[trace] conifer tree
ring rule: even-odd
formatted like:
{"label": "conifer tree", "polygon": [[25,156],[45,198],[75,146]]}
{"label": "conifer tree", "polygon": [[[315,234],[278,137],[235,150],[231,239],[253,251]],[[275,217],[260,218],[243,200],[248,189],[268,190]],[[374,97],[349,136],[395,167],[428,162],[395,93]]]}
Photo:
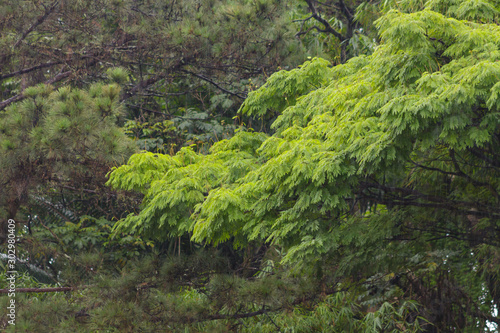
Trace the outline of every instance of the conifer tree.
{"label": "conifer tree", "polygon": [[[3,187],[0,210],[2,218],[2,239],[5,235],[6,218],[16,219],[20,208],[30,201],[30,193],[39,186],[56,189],[62,186],[86,186],[95,178],[103,177],[111,166],[121,163],[134,151],[133,144],[117,125],[122,116],[123,108],[119,100],[121,90],[118,84],[96,84],[85,90],[65,86],[58,89],[44,84],[24,90],[25,99],[10,106],[0,113],[0,179]],[[119,69],[113,72],[119,76]],[[19,222],[27,220],[22,216]],[[43,193],[39,187],[39,193]]]}

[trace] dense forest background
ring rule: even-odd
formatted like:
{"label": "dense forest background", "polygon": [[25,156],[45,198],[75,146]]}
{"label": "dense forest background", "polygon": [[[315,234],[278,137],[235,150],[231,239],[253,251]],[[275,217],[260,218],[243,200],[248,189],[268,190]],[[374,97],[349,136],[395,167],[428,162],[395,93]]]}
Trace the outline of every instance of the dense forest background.
{"label": "dense forest background", "polygon": [[[7,287],[8,219],[16,220],[16,288],[32,288],[27,292],[16,292],[16,326],[9,324],[8,311],[0,310],[0,332],[497,332],[500,301],[500,2],[493,0],[403,0],[399,1],[325,0],[100,0],[0,1],[0,288]],[[6,309],[11,299],[0,293],[0,308]]]}

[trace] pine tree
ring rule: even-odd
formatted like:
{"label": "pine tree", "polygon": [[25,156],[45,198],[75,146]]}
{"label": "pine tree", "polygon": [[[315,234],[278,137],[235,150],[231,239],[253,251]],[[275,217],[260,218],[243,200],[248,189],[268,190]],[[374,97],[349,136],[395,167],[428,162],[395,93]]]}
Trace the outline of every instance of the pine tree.
{"label": "pine tree", "polygon": [[[88,185],[95,178],[104,177],[110,167],[124,162],[129,155],[134,151],[133,144],[117,125],[122,117],[123,108],[119,101],[121,88],[116,84],[96,84],[85,90],[73,88],[66,86],[56,89],[49,85],[41,85],[24,90],[25,99],[10,106],[0,114],[0,177],[3,187],[0,210],[2,218],[2,239],[5,239],[6,218],[16,219],[19,209],[34,199],[33,195],[38,185],[50,188],[60,188],[64,186],[80,187]],[[26,219],[22,218],[17,222],[22,222]]]}

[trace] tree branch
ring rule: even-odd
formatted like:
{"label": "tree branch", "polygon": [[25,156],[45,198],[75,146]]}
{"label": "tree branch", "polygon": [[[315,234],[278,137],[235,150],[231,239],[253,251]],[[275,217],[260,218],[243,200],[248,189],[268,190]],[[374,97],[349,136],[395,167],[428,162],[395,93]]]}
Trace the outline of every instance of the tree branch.
{"label": "tree branch", "polygon": [[409,161],[417,167],[421,168],[425,170],[434,171],[439,172],[446,175],[450,175],[459,176],[459,174],[455,172],[450,172],[437,168],[426,166],[418,163],[410,159]]}
{"label": "tree branch", "polygon": [[[1,102],[0,103],[0,110],[2,110],[12,103],[17,102],[26,98],[23,93],[22,93]],[[67,71],[58,74],[52,78],[44,82],[44,84],[48,85],[60,81],[65,78],[71,75],[73,71]]]}
{"label": "tree branch", "polygon": [[498,202],[499,197],[498,193],[492,185],[488,183],[478,181],[474,179],[461,170],[461,169],[456,159],[454,150],[450,149],[449,154],[458,175],[463,177],[469,180],[473,185],[481,187],[485,187],[488,188]]}
{"label": "tree branch", "polygon": [[142,110],[153,113],[169,117],[171,117],[171,115],[158,111],[143,107],[144,106],[135,105],[127,103],[125,103],[126,106]]}
{"label": "tree branch", "polygon": [[0,80],[1,80],[19,75],[25,74],[36,70],[44,68],[51,67],[55,65],[61,64],[63,62],[58,61],[56,62],[51,62],[34,66],[29,68],[24,69],[14,72],[2,75],[0,75]]}
{"label": "tree branch", "polygon": [[245,99],[246,97],[241,95],[237,93],[232,92],[222,87],[218,84],[208,78],[205,77],[199,74],[195,73],[182,69],[181,71],[188,74],[192,75],[213,85],[220,90],[233,96],[237,97],[241,99]]}
{"label": "tree branch", "polygon": [[320,28],[315,26],[315,27],[310,28],[305,32],[300,31],[295,35],[298,36],[305,34],[313,29],[315,29],[320,32],[325,32],[330,33],[332,34],[342,42],[343,41],[347,39],[341,34],[331,27],[331,26],[328,21],[321,17],[314,5],[312,0],[305,0],[308,5],[310,10],[311,10],[312,15],[310,16],[319,22],[325,27],[324,29],[320,29]]}
{"label": "tree branch", "polygon": [[23,34],[19,40],[15,43],[14,48],[18,46],[28,35],[30,33],[39,25],[43,23],[47,18],[55,9],[59,3],[59,1],[57,0],[50,6],[51,7],[45,8],[45,13],[37,19],[37,21],[32,24]]}
{"label": "tree branch", "polygon": [[131,97],[132,96],[136,93],[144,88],[153,84],[157,82],[162,79],[163,79],[163,75],[158,75],[141,81],[132,88],[128,93]]}
{"label": "tree branch", "polygon": [[[425,207],[443,209],[454,211],[463,215],[471,215],[481,217],[489,217],[500,218],[500,210],[488,206],[478,207],[478,204],[470,202],[460,201],[451,201],[442,197],[427,195],[411,189],[387,186],[375,183],[360,182],[360,190],[358,194],[372,200],[377,203],[385,205],[400,206],[404,206]],[[381,190],[385,192],[383,196],[371,192],[370,188]],[[401,195],[391,195],[391,192],[401,193]],[[416,201],[422,198],[428,202]],[[470,209],[462,209],[459,207],[466,207]],[[367,189],[369,193],[365,193]],[[481,210],[477,208],[484,208]]]}
{"label": "tree branch", "polygon": [[239,319],[252,317],[267,313],[273,311],[273,310],[268,309],[267,311],[263,306],[263,308],[257,311],[246,313],[238,313],[230,315],[223,315],[221,314],[211,315],[203,319],[206,320],[230,319]]}
{"label": "tree branch", "polygon": [[14,292],[8,289],[0,289],[0,294],[6,294],[11,292],[20,293],[32,293],[30,292],[37,293],[54,292],[58,292],[73,291],[77,289],[76,287],[56,287],[54,288],[15,288]]}
{"label": "tree branch", "polygon": [[469,148],[468,151],[472,154],[478,158],[479,158],[484,161],[497,168],[500,168],[500,161],[493,159],[489,157],[483,153],[477,150],[479,149],[476,148]]}
{"label": "tree branch", "polygon": [[342,12],[349,22],[352,22],[354,18],[353,14],[352,14],[350,9],[348,8],[343,0],[339,0],[339,4]]}

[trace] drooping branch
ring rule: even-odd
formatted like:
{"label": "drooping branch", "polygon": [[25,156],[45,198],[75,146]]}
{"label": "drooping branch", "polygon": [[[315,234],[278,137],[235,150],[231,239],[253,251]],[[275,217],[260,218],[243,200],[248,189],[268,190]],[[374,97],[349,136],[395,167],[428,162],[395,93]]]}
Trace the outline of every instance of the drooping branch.
{"label": "drooping branch", "polygon": [[430,171],[434,171],[439,172],[446,175],[457,176],[458,176],[458,173],[454,172],[451,172],[437,168],[433,167],[426,166],[422,164],[416,162],[410,159],[409,161],[417,167],[422,169]]}
{"label": "drooping branch", "polygon": [[485,187],[489,189],[492,194],[496,199],[498,202],[499,195],[498,193],[492,185],[488,183],[478,181],[474,179],[470,176],[468,175],[461,169],[459,164],[456,159],[454,150],[450,149],[449,152],[450,157],[452,161],[458,175],[467,179],[475,186]]}
{"label": "drooping branch", "polygon": [[492,166],[498,168],[500,168],[500,161],[497,160],[488,156],[475,147],[471,148],[469,148],[468,151],[476,157],[488,163]]}

